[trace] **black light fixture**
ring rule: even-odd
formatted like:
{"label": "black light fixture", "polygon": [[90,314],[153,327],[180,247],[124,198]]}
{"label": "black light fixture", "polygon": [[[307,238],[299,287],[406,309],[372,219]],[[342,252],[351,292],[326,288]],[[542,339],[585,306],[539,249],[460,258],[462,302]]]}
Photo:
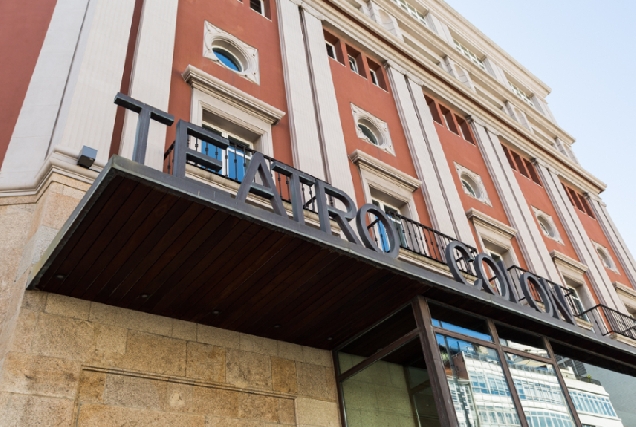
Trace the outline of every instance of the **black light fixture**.
{"label": "black light fixture", "polygon": [[80,152],[79,159],[78,157],[77,164],[80,166],[89,169],[94,163],[95,159],[97,155],[97,150],[91,147],[83,146]]}

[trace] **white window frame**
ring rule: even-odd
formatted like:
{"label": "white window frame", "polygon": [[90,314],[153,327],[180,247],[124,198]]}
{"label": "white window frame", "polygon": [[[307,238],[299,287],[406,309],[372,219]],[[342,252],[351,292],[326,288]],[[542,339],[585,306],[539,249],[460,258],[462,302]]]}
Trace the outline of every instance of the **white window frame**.
{"label": "white window frame", "polygon": [[[532,209],[536,218],[538,226],[541,231],[543,235],[557,242],[557,243],[564,244],[557,227],[552,217],[546,213],[537,208],[533,206]],[[552,231],[552,235],[546,232],[541,225],[541,220],[547,223],[549,227]]]}
{"label": "white window frame", "polygon": [[[489,206],[493,206],[489,198],[481,177],[477,174],[466,168],[462,166],[455,162],[456,171],[459,178],[462,191],[470,197],[475,199]],[[476,195],[471,194],[468,190],[464,188],[463,181],[463,175],[467,176],[475,184],[478,194]]]}
{"label": "white window frame", "polygon": [[[359,138],[374,146],[379,148],[395,156],[395,153],[387,123],[383,121],[352,103],[351,106],[356,132]],[[378,139],[379,145],[373,144],[359,128],[358,126],[362,121],[364,125],[370,128],[374,133]],[[367,122],[371,126],[366,125]]]}
{"label": "white window frame", "polygon": [[349,68],[357,74],[360,74],[359,69],[359,67],[356,58],[351,55],[352,54],[347,53],[348,62]]}
{"label": "white window frame", "polygon": [[[596,242],[592,241],[592,243],[595,249],[596,253],[600,260],[602,265],[607,269],[616,273],[619,273],[617,265],[610,252],[606,247]],[[605,255],[605,259],[599,252],[603,252]],[[607,265],[606,260],[609,261],[609,265]]]}
{"label": "white window frame", "polygon": [[370,69],[370,75],[372,83],[376,86],[380,87],[378,78],[376,70]]}
{"label": "white window frame", "polygon": [[487,247],[487,243],[493,246],[499,247],[509,254],[509,261],[505,263],[507,267],[511,267],[509,263],[519,266],[519,261],[511,240],[518,234],[515,229],[495,219],[476,209],[472,208],[467,211],[466,215],[473,225],[478,237],[478,243],[482,251],[488,253],[492,253]]}
{"label": "white window frame", "polygon": [[264,17],[266,17],[266,13],[264,0],[254,0],[254,1],[258,1],[260,3],[261,11],[262,12],[259,12],[255,10],[251,7],[251,1],[253,1],[253,0],[249,0],[250,2],[250,9],[260,15]]}
{"label": "white window frame", "polygon": [[[325,39],[326,48],[328,56],[328,57],[337,61],[337,53],[336,48],[334,44],[326,40]],[[330,53],[330,48],[333,55],[333,57]]]}
{"label": "white window frame", "polygon": [[203,56],[228,69],[220,60],[213,51],[216,48],[221,48],[234,56],[241,63],[241,72],[231,70],[243,78],[260,85],[259,57],[257,49],[245,43],[231,34],[217,27],[206,21],[204,25],[204,39]]}

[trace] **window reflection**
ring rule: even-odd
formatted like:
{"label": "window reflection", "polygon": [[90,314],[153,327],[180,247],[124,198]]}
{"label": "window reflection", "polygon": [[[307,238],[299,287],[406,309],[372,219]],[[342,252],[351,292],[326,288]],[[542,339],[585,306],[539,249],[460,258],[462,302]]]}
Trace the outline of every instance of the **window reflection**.
{"label": "window reflection", "polygon": [[526,417],[530,427],[544,427],[548,426],[559,427],[574,427],[575,425],[556,374],[554,367],[550,364],[510,353],[506,353],[509,368]]}
{"label": "window reflection", "polygon": [[544,357],[549,357],[548,353],[541,338],[518,330],[513,328],[502,325],[497,325],[496,328],[502,345],[513,349]]}
{"label": "window reflection", "polygon": [[496,351],[490,348],[443,335],[437,333],[436,337],[450,389],[453,402],[460,427],[505,427],[521,425]]}
{"label": "window reflection", "polygon": [[430,311],[432,318],[432,324],[434,326],[486,341],[492,342],[493,340],[490,334],[486,321],[482,319],[468,315],[464,313],[433,304],[429,304]]}
{"label": "window reflection", "polygon": [[558,364],[568,390],[580,419],[583,425],[593,426],[628,427],[636,425],[636,408],[634,394],[636,387],[636,378],[588,364],[574,359],[557,356]]}

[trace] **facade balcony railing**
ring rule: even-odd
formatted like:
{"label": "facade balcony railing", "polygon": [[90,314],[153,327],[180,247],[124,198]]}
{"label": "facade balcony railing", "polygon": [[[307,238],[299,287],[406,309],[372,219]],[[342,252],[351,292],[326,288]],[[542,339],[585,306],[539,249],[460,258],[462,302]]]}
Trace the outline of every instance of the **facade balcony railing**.
{"label": "facade balcony railing", "polygon": [[[250,159],[256,151],[242,142],[215,134],[214,139],[207,141],[194,137],[188,138],[188,147],[180,147],[186,153],[184,163],[200,170],[214,174],[239,184],[243,181]],[[445,248],[452,242],[457,240],[427,226],[395,213],[387,213],[394,223],[401,248],[442,264],[446,264]],[[280,167],[291,168],[275,159],[264,155],[273,177],[280,196],[284,202],[291,203],[291,183],[288,176],[278,171]],[[317,205],[314,184],[316,177],[306,180],[301,180],[303,203],[303,209],[317,214]],[[388,237],[383,225],[376,219],[372,218],[368,226],[370,232],[379,248],[386,252],[390,250]],[[175,164],[176,147],[174,142],[164,154],[164,166],[167,173],[174,174],[175,168],[183,168],[183,165]],[[459,259],[458,264],[463,273],[474,275],[471,264]],[[469,247],[472,256],[477,255],[477,249]],[[330,197],[327,202],[333,206],[335,201]]]}
{"label": "facade balcony railing", "polygon": [[[585,312],[585,310],[574,289],[565,287],[547,279],[543,278],[547,284],[555,290],[559,290],[562,295],[564,296],[567,303],[574,316],[586,321],[586,322],[590,322]],[[513,289],[519,301],[523,302],[526,299],[521,290],[520,281],[521,276],[528,271],[518,266],[515,265],[508,268],[509,277],[510,277],[513,283]],[[534,301],[538,303],[542,303],[541,296],[534,283],[530,282],[530,293]]]}
{"label": "facade balcony railing", "polygon": [[604,305],[599,304],[582,313],[592,319],[597,328],[603,336],[612,334],[616,334],[631,339],[636,340],[636,319]]}
{"label": "facade balcony railing", "polygon": [[[452,242],[458,240],[427,226],[396,213],[388,213],[389,217],[394,221],[399,238],[401,248],[429,259],[445,264],[447,263],[445,251],[446,247]],[[472,264],[460,259],[458,265],[461,271],[467,274],[474,275]],[[472,257],[477,255],[477,250],[467,245]],[[380,243],[383,244],[382,239],[386,239],[380,229]]]}

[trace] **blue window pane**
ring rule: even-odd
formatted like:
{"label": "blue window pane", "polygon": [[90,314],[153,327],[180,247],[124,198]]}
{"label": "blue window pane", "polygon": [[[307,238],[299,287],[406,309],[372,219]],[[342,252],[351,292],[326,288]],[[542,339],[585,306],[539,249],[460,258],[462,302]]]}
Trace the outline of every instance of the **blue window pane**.
{"label": "blue window pane", "polygon": [[240,63],[235,57],[228,52],[222,49],[217,48],[213,48],[213,52],[216,57],[220,60],[222,64],[231,69],[237,72],[241,72],[242,71]]}

